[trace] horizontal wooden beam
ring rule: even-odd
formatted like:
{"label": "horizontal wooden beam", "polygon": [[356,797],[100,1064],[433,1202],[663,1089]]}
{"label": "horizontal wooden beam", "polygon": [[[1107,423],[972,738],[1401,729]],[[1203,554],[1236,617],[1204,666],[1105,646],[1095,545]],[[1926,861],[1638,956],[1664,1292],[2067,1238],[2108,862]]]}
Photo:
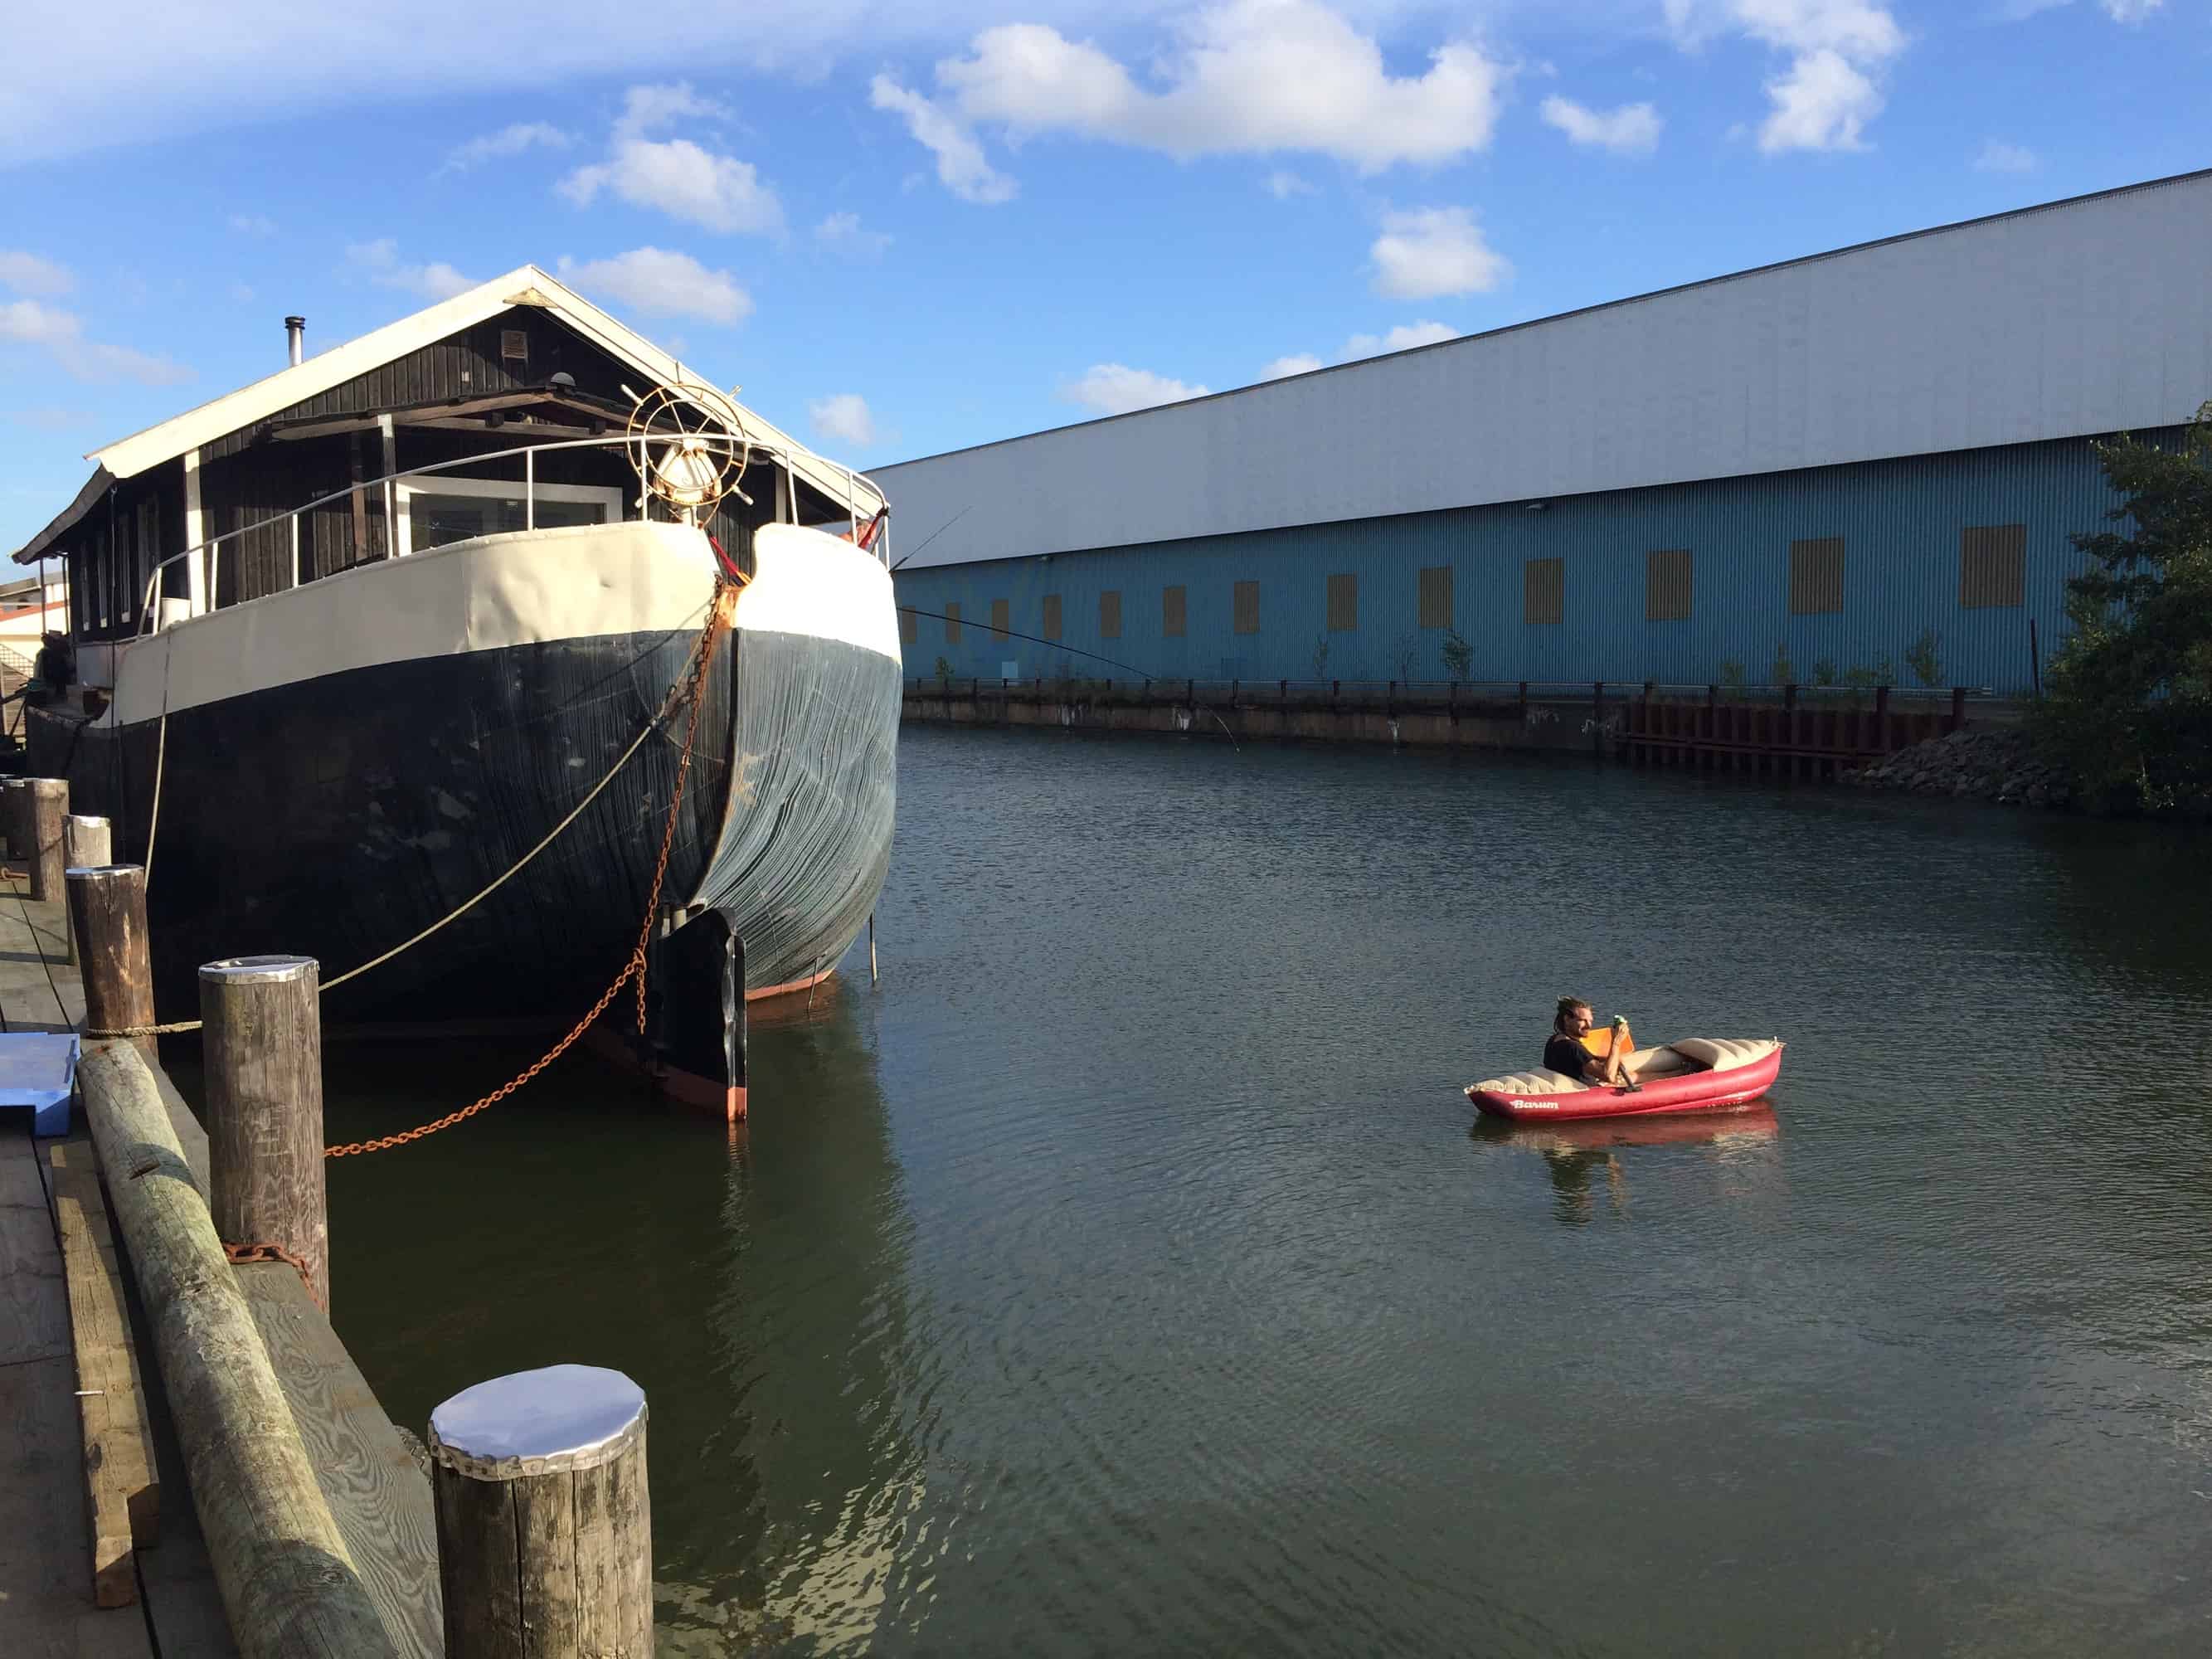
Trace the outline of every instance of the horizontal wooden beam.
{"label": "horizontal wooden beam", "polygon": [[179,1145],[153,1074],[133,1046],[115,1042],[88,1045],[77,1074],[86,1109],[150,1325],[191,1491],[241,1659],[394,1659],[394,1650],[335,1523],[260,1336]]}
{"label": "horizontal wooden beam", "polygon": [[138,1599],[134,1551],[159,1542],[160,1492],[138,1368],[125,1310],[120,1272],[89,1146],[57,1143],[49,1149],[53,1200],[70,1309],[91,1546],[94,1598],[100,1607],[125,1607]]}

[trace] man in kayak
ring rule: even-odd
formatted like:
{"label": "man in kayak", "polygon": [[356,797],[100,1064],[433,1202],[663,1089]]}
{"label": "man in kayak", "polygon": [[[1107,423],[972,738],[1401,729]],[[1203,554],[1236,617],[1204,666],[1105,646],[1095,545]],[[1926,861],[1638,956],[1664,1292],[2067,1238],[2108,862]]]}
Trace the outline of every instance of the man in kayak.
{"label": "man in kayak", "polygon": [[1626,1062],[1630,1050],[1626,1018],[1617,1016],[1608,1034],[1592,1036],[1593,1015],[1589,1004],[1579,998],[1564,997],[1559,1000],[1553,1034],[1545,1046],[1543,1065],[1549,1069],[1589,1082],[1633,1091],[1641,1089],[1627,1072]]}

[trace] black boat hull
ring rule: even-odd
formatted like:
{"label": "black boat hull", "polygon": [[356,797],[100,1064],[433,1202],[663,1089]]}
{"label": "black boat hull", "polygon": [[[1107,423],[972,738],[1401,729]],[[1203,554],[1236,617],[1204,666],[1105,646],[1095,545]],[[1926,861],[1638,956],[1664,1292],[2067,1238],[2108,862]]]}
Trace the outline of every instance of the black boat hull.
{"label": "black boat hull", "polygon": [[[223,957],[283,952],[315,956],[325,981],[386,952],[453,913],[514,866],[603,780],[606,786],[540,854],[457,921],[325,997],[326,1023],[575,1018],[620,971],[641,934],[680,766],[689,709],[668,709],[705,621],[703,601],[675,626],[527,641],[359,666],[199,702],[158,719],[100,725],[33,715],[33,770],[70,779],[73,809],[110,817],[118,860],[151,860],[148,918],[160,1018],[196,1015],[198,966]],[[894,816],[899,664],[878,648],[819,633],[749,626],[743,597],[713,659],[659,900],[664,906],[714,906],[744,939],[749,993],[805,981],[833,965],[866,922],[888,866]],[[664,710],[667,715],[625,763],[622,754]]]}

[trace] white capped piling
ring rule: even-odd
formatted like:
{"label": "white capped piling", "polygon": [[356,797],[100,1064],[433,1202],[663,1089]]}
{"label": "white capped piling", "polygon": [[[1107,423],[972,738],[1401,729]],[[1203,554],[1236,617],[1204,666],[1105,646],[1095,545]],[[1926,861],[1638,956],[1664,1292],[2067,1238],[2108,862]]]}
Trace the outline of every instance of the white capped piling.
{"label": "white capped piling", "polygon": [[72,814],[65,820],[64,837],[64,877],[68,867],[90,867],[107,866],[112,862],[110,821],[103,817]]}
{"label": "white capped piling", "polygon": [[646,1396],[626,1375],[600,1367],[562,1364],[495,1378],[454,1395],[433,1411],[428,1430],[447,1659],[584,1659],[585,1656],[629,1655],[645,1659],[653,1652],[650,1510],[647,1481]]}

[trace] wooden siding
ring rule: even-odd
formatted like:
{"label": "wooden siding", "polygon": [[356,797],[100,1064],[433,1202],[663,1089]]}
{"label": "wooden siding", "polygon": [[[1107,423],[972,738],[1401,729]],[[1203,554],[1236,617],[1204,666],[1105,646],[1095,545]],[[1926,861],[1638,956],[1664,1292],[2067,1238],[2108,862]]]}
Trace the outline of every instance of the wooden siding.
{"label": "wooden siding", "polygon": [[1646,555],[1646,620],[1657,621],[1688,620],[1692,614],[1692,556],[1688,550],[1658,550]]}
{"label": "wooden siding", "polygon": [[[547,315],[530,307],[516,307],[472,328],[417,349],[280,412],[272,420],[347,414],[470,396],[484,396],[539,385],[556,371],[570,374],[579,392],[620,400],[624,379],[635,382],[636,375]],[[252,445],[260,429],[258,426],[234,432],[203,447],[203,463],[237,453]],[[502,355],[501,332],[519,329],[528,336],[529,355],[518,360]]]}
{"label": "wooden siding", "polygon": [[1355,574],[1329,574],[1326,584],[1326,627],[1328,631],[1356,631],[1358,624],[1357,577]]}
{"label": "wooden siding", "polygon": [[[70,632],[80,640],[125,638],[140,630],[148,587],[161,561],[182,550],[184,504],[181,461],[172,461],[118,484],[83,517],[61,553],[70,584]],[[164,591],[176,597],[185,592],[178,570],[164,574]]]}

